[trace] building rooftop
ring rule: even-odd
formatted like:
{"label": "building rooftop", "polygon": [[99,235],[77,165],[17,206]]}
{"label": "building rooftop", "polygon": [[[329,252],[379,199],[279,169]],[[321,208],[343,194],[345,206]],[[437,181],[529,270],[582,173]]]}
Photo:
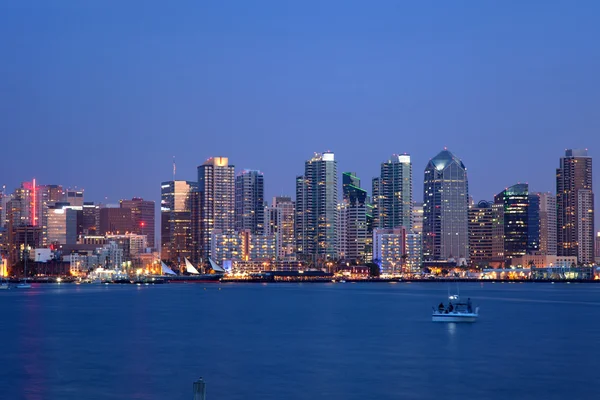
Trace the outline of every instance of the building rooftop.
{"label": "building rooftop", "polygon": [[445,149],[429,161],[436,167],[436,169],[440,171],[444,169],[453,162],[455,162],[465,169],[465,167],[461,160],[448,150]]}

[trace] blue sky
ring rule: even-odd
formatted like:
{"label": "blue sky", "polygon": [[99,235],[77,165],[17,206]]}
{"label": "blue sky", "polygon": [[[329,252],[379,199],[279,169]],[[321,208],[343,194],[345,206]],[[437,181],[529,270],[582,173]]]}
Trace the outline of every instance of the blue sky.
{"label": "blue sky", "polygon": [[[527,181],[533,191],[555,191],[555,169],[565,148],[587,147],[593,157],[600,155],[600,55],[598,51],[600,3],[592,1],[376,1],[265,1],[139,2],[8,1],[0,4],[0,109],[1,155],[0,183],[11,188],[35,176],[39,182],[84,187],[87,200],[112,202],[134,196],[159,200],[161,181],[171,179],[172,156],[177,156],[177,178],[196,180],[196,166],[211,156],[227,156],[239,168],[261,169],[265,174],[267,196],[294,193],[294,176],[303,173],[303,162],[316,151],[333,150],[339,163],[339,171],[356,171],[370,191],[370,179],[378,174],[380,163],[396,152],[412,154],[415,200],[421,200],[423,168],[445,145],[465,162],[470,174],[470,191],[475,200],[488,199],[511,184]],[[596,192],[600,172],[595,168]]]}

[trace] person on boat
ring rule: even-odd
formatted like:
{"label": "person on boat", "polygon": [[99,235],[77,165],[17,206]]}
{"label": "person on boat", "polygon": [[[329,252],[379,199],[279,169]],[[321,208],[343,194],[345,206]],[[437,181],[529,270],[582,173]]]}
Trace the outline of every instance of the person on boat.
{"label": "person on boat", "polygon": [[469,313],[472,313],[472,303],[470,298],[468,298],[467,303],[467,308]]}
{"label": "person on boat", "polygon": [[451,302],[449,302],[448,311],[451,312],[452,312],[454,308]]}
{"label": "person on boat", "polygon": [[438,307],[438,311],[441,313],[443,312],[445,307],[444,308],[443,302],[441,302]]}

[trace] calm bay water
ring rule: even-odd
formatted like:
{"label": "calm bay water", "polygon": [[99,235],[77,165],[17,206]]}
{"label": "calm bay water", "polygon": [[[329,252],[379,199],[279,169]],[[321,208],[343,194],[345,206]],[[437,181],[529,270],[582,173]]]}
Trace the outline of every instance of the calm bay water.
{"label": "calm bay water", "polygon": [[474,324],[447,324],[430,322],[430,308],[446,298],[448,285],[441,283],[405,284],[205,284],[141,286],[41,285],[28,291],[0,291],[0,399],[190,399],[192,382],[201,375],[207,382],[207,397],[212,400],[255,399],[594,399],[600,398],[600,388],[596,383],[600,374],[600,284],[460,284],[463,297],[470,296],[480,308],[481,320]]}

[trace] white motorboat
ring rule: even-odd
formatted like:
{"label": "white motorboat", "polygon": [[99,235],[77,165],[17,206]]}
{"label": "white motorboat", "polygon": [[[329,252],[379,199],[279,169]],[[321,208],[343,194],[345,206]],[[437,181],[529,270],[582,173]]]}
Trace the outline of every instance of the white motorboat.
{"label": "white motorboat", "polygon": [[20,289],[30,289],[32,287],[31,284],[30,284],[25,281],[18,283],[15,287],[15,288]]}
{"label": "white motorboat", "polygon": [[3,282],[0,282],[0,290],[6,290],[10,289],[10,287],[9,282],[5,281],[1,281]]}
{"label": "white motorboat", "polygon": [[479,307],[473,308],[470,298],[465,302],[461,302],[458,295],[449,296],[449,302],[446,307],[442,302],[437,308],[433,308],[432,319],[433,322],[476,322],[479,315]]}

